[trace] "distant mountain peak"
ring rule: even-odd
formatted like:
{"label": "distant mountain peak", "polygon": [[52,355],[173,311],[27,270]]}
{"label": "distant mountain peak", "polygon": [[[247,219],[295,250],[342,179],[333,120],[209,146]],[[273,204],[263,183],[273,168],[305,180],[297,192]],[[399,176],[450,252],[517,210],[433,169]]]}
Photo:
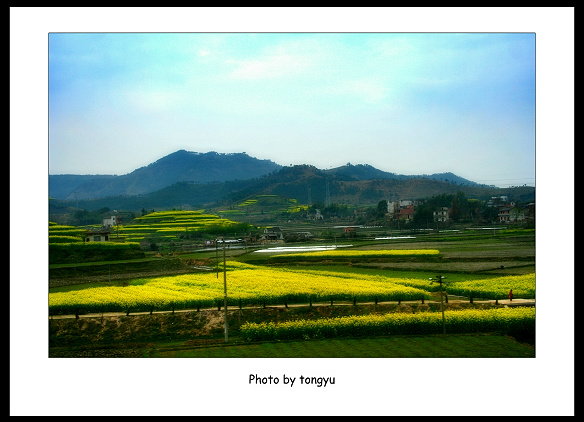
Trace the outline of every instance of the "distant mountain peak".
{"label": "distant mountain peak", "polygon": [[203,183],[253,179],[279,170],[282,166],[269,160],[261,160],[250,156],[245,153],[218,153],[214,151],[203,153],[188,151],[181,149],[165,156],[148,165],[137,169],[125,175],[90,180],[93,183],[87,183],[87,178],[82,179],[71,177],[66,181],[57,175],[49,177],[49,196],[61,199],[90,199],[109,196],[146,194],[161,189],[179,182],[186,182]]}

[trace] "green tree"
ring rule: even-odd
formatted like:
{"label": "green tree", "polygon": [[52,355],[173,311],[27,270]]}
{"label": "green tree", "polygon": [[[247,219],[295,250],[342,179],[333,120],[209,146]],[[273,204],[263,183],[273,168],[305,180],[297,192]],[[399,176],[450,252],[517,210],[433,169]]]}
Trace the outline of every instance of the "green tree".
{"label": "green tree", "polygon": [[377,207],[377,211],[379,215],[384,216],[387,211],[388,207],[388,203],[387,200],[382,200],[378,202]]}
{"label": "green tree", "polygon": [[459,221],[461,216],[461,211],[460,206],[459,199],[457,195],[454,195],[452,198],[451,207],[450,218],[455,222]]}
{"label": "green tree", "polygon": [[433,203],[433,201],[427,201],[418,205],[415,209],[414,213],[413,224],[418,227],[421,227],[433,222],[433,212],[436,207]]}
{"label": "green tree", "polygon": [[454,221],[467,220],[471,219],[471,206],[469,203],[469,201],[464,192],[460,191],[452,198],[452,212]]}
{"label": "green tree", "polygon": [[499,211],[498,212],[498,207],[494,206],[488,206],[484,202],[481,208],[481,216],[483,221],[486,222],[490,223],[497,220],[498,215]]}

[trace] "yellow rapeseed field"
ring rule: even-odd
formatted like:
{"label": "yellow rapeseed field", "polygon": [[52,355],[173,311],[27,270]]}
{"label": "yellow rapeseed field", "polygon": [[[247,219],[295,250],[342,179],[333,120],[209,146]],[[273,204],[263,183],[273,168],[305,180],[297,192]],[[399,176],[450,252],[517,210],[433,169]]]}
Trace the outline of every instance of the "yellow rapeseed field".
{"label": "yellow rapeseed field", "polygon": [[[279,269],[229,262],[227,276],[229,304],[264,304],[307,303],[311,301],[346,300],[372,301],[403,300],[419,300],[428,296],[425,290],[400,284],[399,280],[377,275],[344,274],[286,269]],[[49,293],[49,308],[54,313],[69,313],[75,309],[83,309],[88,311],[123,310],[130,308],[136,310],[182,308],[202,306],[213,306],[224,298],[223,274],[212,272],[133,280],[126,286],[99,286],[82,289],[66,289]]]}

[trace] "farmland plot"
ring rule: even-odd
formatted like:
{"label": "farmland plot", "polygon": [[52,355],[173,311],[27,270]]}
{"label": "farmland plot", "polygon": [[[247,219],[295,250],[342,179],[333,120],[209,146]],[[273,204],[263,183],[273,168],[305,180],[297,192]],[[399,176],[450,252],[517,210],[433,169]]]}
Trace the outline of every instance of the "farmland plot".
{"label": "farmland plot", "polygon": [[[344,301],[363,302],[421,300],[431,298],[431,292],[437,289],[426,280],[389,277],[377,274],[365,274],[303,269],[276,268],[251,265],[233,261],[227,264],[228,306],[245,306],[303,304],[320,301]],[[53,289],[49,294],[49,311],[53,314],[74,313],[80,310],[88,312],[165,310],[220,306],[224,298],[224,279],[214,272],[130,280],[126,285],[112,285]],[[480,290],[480,297],[498,298],[509,286],[513,286],[521,297],[533,297],[535,289],[535,275],[531,277],[507,278],[493,282],[483,281],[470,285],[459,283],[454,284],[463,292]]]}

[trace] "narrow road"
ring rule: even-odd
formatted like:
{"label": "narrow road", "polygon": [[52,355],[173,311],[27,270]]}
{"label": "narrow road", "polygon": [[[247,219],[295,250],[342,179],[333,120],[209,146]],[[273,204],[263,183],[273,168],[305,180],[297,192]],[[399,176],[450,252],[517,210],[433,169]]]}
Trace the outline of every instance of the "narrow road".
{"label": "narrow road", "polygon": [[[498,300],[498,305],[507,307],[524,306],[535,306],[535,299],[513,299],[512,301],[506,299],[504,300]],[[106,312],[102,313],[97,313],[79,314],[78,318],[96,318],[107,317],[126,316],[126,312]],[[71,315],[57,315],[49,316],[50,319],[60,319],[77,318],[73,314]],[[353,306],[353,302],[334,302],[334,306]],[[458,299],[449,299],[448,303],[469,303],[468,299],[464,300]],[[197,312],[197,309],[182,309],[180,310],[174,310],[174,313]],[[473,303],[490,303],[495,304],[496,300],[473,300]],[[149,311],[143,312],[130,312],[129,316],[142,315],[150,315]],[[331,306],[330,302],[321,302],[319,303],[313,303],[312,306]],[[306,307],[311,305],[305,304],[288,304],[287,307]],[[210,308],[203,308],[199,310],[200,312],[207,311],[218,311],[216,307]],[[239,306],[228,306],[227,311],[233,311],[240,310]],[[422,301],[402,301],[402,305],[412,303],[420,304]],[[286,305],[271,305],[265,307],[267,308],[284,308]],[[172,313],[173,311],[169,310],[167,311],[153,311],[152,314]],[[378,305],[396,304],[398,302],[378,302]],[[439,304],[441,301],[431,300],[425,300],[425,303],[430,303]],[[358,305],[373,305],[375,302],[359,302]],[[263,307],[259,306],[251,307],[247,306],[242,309],[258,309]],[[219,312],[224,312],[223,307]]]}

